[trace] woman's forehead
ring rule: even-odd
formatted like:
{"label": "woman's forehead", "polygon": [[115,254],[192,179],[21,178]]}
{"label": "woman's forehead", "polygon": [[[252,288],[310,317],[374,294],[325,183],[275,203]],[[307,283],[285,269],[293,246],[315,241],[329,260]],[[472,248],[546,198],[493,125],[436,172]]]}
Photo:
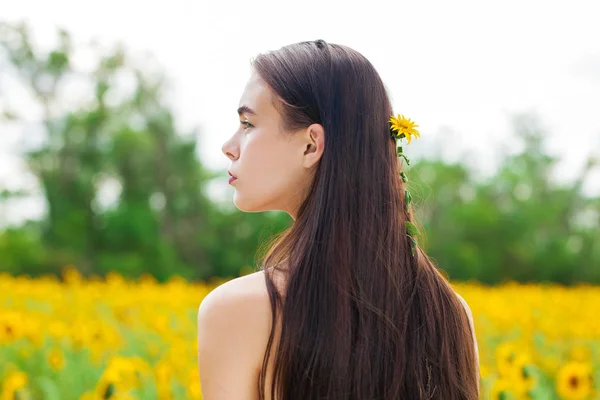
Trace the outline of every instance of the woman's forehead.
{"label": "woman's forehead", "polygon": [[248,82],[240,99],[238,113],[243,113],[250,115],[263,116],[267,114],[271,114],[275,109],[272,103],[271,91],[263,80],[259,77],[252,76]]}

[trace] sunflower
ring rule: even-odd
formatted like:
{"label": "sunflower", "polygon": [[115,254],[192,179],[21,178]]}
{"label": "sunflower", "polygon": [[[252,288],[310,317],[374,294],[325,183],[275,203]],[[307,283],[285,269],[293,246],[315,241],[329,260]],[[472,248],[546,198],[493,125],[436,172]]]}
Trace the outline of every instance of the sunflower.
{"label": "sunflower", "polygon": [[514,399],[514,394],[510,390],[513,384],[508,380],[501,377],[494,380],[492,386],[490,390],[489,399],[492,400],[507,400]]}
{"label": "sunflower", "polygon": [[514,388],[516,393],[527,398],[526,396],[535,388],[537,384],[536,371],[535,367],[531,364],[523,363],[526,359],[522,357],[518,357],[517,366],[518,364],[518,372],[513,378]]}
{"label": "sunflower", "polygon": [[561,367],[557,374],[556,383],[557,390],[560,396],[567,400],[572,400],[585,399],[591,394],[593,383],[591,365],[587,363],[573,361],[567,363]]}
{"label": "sunflower", "polygon": [[410,143],[413,136],[420,137],[420,133],[415,128],[419,126],[409,119],[398,113],[397,117],[391,116],[389,121],[391,124],[391,130],[397,132],[397,137],[399,138],[406,137],[408,143]]}
{"label": "sunflower", "polygon": [[573,361],[585,362],[590,361],[592,357],[591,350],[590,348],[584,345],[577,345],[573,347],[572,347],[569,352],[569,358]]}
{"label": "sunflower", "polygon": [[51,368],[55,370],[55,371],[59,371],[63,369],[65,365],[65,358],[63,354],[60,349],[56,348],[52,348],[47,355],[47,361]]}
{"label": "sunflower", "polygon": [[512,377],[514,374],[518,353],[519,355],[518,349],[515,343],[509,342],[504,342],[497,346],[495,351],[496,357],[496,362],[497,368],[501,376],[506,377]]}
{"label": "sunflower", "polygon": [[24,372],[16,370],[9,374],[2,382],[2,390],[0,394],[0,399],[12,399],[19,398],[19,394],[22,394],[21,390],[22,392],[27,387],[28,381],[28,377]]}

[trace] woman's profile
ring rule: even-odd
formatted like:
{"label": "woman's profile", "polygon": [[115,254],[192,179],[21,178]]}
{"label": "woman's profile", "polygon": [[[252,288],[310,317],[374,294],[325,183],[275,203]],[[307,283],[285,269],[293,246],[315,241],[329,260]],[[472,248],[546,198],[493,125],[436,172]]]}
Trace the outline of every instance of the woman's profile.
{"label": "woman's profile", "polygon": [[413,399],[478,400],[479,376],[477,345],[470,309],[419,246],[414,249],[405,224],[413,220],[412,207],[405,207],[405,183],[399,175],[402,168],[390,130],[391,102],[378,72],[364,56],[349,47],[319,40],[297,43],[257,56],[252,63],[252,73],[239,102],[240,126],[221,148],[229,159],[235,206],[246,213],[280,209],[293,217],[293,224],[274,241],[262,261],[260,271],[225,282],[206,296],[198,309],[198,364],[204,400],[319,400],[372,400]]}

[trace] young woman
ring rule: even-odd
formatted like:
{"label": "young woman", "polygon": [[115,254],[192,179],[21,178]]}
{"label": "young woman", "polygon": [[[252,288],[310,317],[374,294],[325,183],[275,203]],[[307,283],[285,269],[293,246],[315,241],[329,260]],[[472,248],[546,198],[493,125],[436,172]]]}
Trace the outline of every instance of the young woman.
{"label": "young woman", "polygon": [[231,280],[215,289],[202,301],[198,313],[198,364],[204,400],[318,400],[411,400],[416,399],[477,400],[479,389],[478,352],[471,312],[466,302],[457,294],[418,245],[413,253],[405,222],[413,219],[411,208],[405,206],[404,183],[399,174],[402,167],[390,129],[391,104],[382,80],[369,60],[351,48],[319,40],[293,44],[254,58],[252,72],[239,104],[240,127],[221,148],[230,161],[230,183],[235,190],[233,200],[238,209],[248,212],[283,210],[294,219],[292,226],[273,243],[258,272]]}

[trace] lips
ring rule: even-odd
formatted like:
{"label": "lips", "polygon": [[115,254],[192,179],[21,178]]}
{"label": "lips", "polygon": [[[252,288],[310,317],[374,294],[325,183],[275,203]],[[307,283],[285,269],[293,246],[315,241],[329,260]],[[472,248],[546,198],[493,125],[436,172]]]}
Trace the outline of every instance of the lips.
{"label": "lips", "polygon": [[232,173],[228,171],[228,172],[231,177],[229,180],[229,184],[230,184],[238,178],[232,174],[230,174]]}

